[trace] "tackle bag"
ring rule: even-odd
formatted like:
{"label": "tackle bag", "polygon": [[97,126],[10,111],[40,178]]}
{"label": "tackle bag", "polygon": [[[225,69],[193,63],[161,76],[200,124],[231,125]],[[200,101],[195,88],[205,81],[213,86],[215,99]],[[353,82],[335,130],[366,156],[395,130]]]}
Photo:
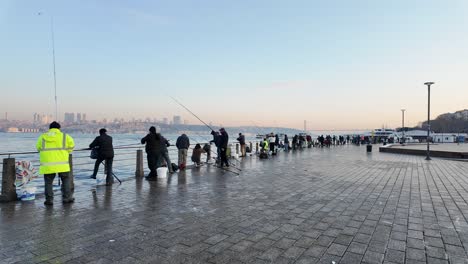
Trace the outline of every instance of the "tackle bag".
{"label": "tackle bag", "polygon": [[173,173],[174,172],[176,172],[179,168],[179,166],[177,164],[173,163],[171,165]]}

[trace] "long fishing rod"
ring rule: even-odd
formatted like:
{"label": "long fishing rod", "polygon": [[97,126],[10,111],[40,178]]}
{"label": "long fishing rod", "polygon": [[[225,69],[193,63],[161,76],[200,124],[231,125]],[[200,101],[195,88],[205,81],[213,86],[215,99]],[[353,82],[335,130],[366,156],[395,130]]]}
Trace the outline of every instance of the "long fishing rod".
{"label": "long fishing rod", "polygon": [[177,100],[174,97],[170,96],[174,101],[185,109],[195,117],[206,126],[209,128],[211,128],[209,129],[213,131],[215,130],[201,119],[194,113],[181,103]]}
{"label": "long fishing rod", "polygon": [[195,117],[206,126],[212,131],[214,131],[214,129],[201,119],[194,113],[189,109],[177,100],[174,97],[170,96],[174,101],[185,109]]}

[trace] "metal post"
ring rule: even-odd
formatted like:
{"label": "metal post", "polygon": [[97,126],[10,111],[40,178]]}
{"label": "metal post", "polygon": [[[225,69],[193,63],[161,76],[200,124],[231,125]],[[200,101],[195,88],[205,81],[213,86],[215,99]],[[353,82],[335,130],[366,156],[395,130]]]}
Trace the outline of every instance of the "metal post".
{"label": "metal post", "polygon": [[[50,15],[50,29],[51,33],[52,51],[53,73],[54,89],[55,112],[55,121],[59,121],[58,118],[58,109],[57,94],[56,75],[56,69],[55,50],[55,43],[54,22],[53,15]],[[42,15],[43,13],[44,12],[39,12],[38,15]]]}
{"label": "metal post", "polygon": [[405,109],[401,109],[402,113],[402,140],[404,140],[400,143],[404,144],[405,142],[404,126],[404,115]]}
{"label": "metal post", "polygon": [[136,157],[136,169],[135,176],[138,177],[142,177],[144,176],[143,163],[143,150],[137,150]]}
{"label": "metal post", "polygon": [[260,152],[259,151],[259,144],[260,143],[256,142],[256,153]]}
{"label": "metal post", "polygon": [[249,148],[251,153],[253,152],[253,148],[252,150],[253,146],[252,142],[249,142]]}
{"label": "metal post", "polygon": [[427,145],[426,160],[431,160],[430,155],[430,141],[429,143],[430,135],[430,87],[435,83],[433,82],[425,82],[427,83],[423,83],[428,86],[428,100],[427,123],[427,137],[426,142],[427,140]]}
{"label": "metal post", "polygon": [[53,66],[54,90],[55,108],[55,118],[57,122],[58,120],[58,108],[57,95],[56,76],[56,71],[55,52],[55,47],[54,28],[54,23],[53,16],[51,16],[51,29],[52,47]]}
{"label": "metal post", "polygon": [[73,165],[73,161],[72,156],[73,158],[72,154],[69,154],[69,162],[70,170],[69,174],[70,180],[70,184],[71,192],[74,193],[74,180]]}
{"label": "metal post", "polygon": [[3,160],[2,183],[1,193],[0,198],[0,202],[8,202],[17,200],[17,198],[15,182],[16,175],[15,160],[14,158],[5,158]]}

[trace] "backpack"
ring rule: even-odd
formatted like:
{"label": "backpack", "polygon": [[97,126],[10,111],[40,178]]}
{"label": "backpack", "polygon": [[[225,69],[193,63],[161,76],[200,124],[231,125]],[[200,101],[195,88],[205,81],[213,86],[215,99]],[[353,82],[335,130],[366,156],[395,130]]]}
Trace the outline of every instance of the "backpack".
{"label": "backpack", "polygon": [[173,163],[170,165],[172,166],[172,170],[175,172],[179,170],[179,166],[177,164]]}

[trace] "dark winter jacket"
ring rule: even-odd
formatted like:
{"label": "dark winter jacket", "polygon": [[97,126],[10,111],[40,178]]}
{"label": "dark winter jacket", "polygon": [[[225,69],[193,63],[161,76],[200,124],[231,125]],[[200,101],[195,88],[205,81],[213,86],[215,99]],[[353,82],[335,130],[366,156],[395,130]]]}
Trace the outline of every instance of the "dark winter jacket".
{"label": "dark winter jacket", "polygon": [[165,142],[161,141],[163,137],[158,133],[155,133],[151,132],[150,133],[145,136],[145,137],[141,139],[141,143],[144,144],[146,143],[145,150],[148,153],[160,153],[164,152],[165,148]]}
{"label": "dark winter jacket", "polygon": [[96,137],[92,143],[89,146],[91,149],[96,148],[98,149],[98,158],[103,159],[113,158],[114,156],[114,152],[113,145],[112,141],[113,141],[112,137],[106,134],[102,134],[102,135]]}
{"label": "dark winter jacket", "polygon": [[226,149],[228,145],[229,136],[228,135],[226,131],[222,131],[224,132],[221,132],[220,139],[220,147]]}
{"label": "dark winter jacket", "polygon": [[188,149],[190,145],[190,143],[189,139],[186,134],[183,134],[177,138],[176,145],[178,149]]}
{"label": "dark winter jacket", "polygon": [[219,133],[219,132],[212,131],[211,133],[213,136],[213,140],[209,142],[214,142],[216,147],[219,148],[221,143],[221,137]]}
{"label": "dark winter jacket", "polygon": [[240,145],[245,145],[245,136],[244,135],[240,135],[237,139],[239,141]]}

